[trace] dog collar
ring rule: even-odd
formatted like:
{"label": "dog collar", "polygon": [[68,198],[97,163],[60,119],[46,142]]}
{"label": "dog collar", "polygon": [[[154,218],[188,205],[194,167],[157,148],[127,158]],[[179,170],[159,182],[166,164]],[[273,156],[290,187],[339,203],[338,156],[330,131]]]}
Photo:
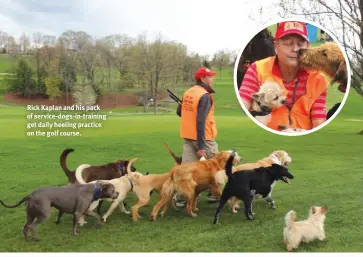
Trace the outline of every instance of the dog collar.
{"label": "dog collar", "polygon": [[101,188],[96,184],[98,183],[94,183],[94,187],[95,191],[94,189],[93,201],[95,201],[99,200],[99,199],[101,195]]}
{"label": "dog collar", "polygon": [[128,175],[125,176],[128,178],[128,179],[130,183],[131,187],[131,191],[132,191],[134,186],[132,182],[132,181]]}
{"label": "dog collar", "polygon": [[271,113],[272,110],[271,109],[268,111],[252,111],[250,112],[253,117],[258,116],[265,116]]}
{"label": "dog collar", "polygon": [[281,165],[281,163],[277,156],[273,154],[271,154],[270,157],[273,161],[275,164]]}
{"label": "dog collar", "polygon": [[120,163],[120,167],[119,170],[121,174],[121,176],[124,176],[125,174],[123,163]]}

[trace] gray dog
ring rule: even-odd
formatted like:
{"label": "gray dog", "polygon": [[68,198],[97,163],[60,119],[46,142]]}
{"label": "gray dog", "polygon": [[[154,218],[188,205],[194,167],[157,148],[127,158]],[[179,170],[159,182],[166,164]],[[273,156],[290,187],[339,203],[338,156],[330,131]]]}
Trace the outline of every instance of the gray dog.
{"label": "gray dog", "polygon": [[[102,224],[100,217],[95,213],[91,211],[87,211],[92,202],[101,198],[110,198],[115,199],[119,196],[112,184],[103,182],[98,182],[94,184],[73,185],[57,187],[50,187],[40,188],[36,190],[29,195],[25,197],[16,204],[11,206],[7,205],[2,201],[0,199],[0,203],[7,208],[14,208],[20,205],[24,202],[26,202],[27,221],[23,228],[25,240],[28,240],[28,229],[31,228],[35,240],[38,240],[38,234],[35,227],[46,220],[51,214],[51,207],[55,207],[61,213],[69,213],[74,215],[73,222],[73,234],[76,235],[78,234],[76,229],[79,218],[83,215],[92,216],[98,219],[101,224]],[[33,221],[37,218],[36,222]]]}

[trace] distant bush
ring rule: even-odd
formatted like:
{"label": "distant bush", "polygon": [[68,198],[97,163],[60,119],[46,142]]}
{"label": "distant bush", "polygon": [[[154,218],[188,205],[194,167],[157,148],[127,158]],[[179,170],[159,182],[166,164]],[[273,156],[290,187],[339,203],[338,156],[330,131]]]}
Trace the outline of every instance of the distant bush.
{"label": "distant bush", "polygon": [[7,86],[7,90],[10,92],[17,93],[22,96],[26,96],[30,97],[31,96],[38,95],[39,91],[36,83],[33,78],[33,70],[30,64],[24,60],[20,60],[17,65],[8,71],[8,74],[4,78],[4,82]]}

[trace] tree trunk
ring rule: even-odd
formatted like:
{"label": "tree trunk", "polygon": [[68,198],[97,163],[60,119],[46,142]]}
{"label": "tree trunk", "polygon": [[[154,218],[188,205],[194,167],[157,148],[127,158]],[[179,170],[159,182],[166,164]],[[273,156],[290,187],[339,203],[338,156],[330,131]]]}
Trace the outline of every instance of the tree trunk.
{"label": "tree trunk", "polygon": [[154,94],[153,98],[154,108],[154,115],[156,115],[157,109],[157,96],[158,90],[159,76],[159,72],[157,72],[155,79],[154,91],[153,96]]}

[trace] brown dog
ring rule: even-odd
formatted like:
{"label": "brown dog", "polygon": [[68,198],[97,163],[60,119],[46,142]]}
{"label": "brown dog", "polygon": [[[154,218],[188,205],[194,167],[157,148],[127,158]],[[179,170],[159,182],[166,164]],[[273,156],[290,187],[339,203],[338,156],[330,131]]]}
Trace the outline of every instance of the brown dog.
{"label": "brown dog", "polygon": [[[256,163],[245,163],[232,168],[232,173],[243,170],[250,170],[261,167],[266,167],[270,166],[275,163],[282,165],[286,167],[290,164],[292,160],[286,151],[281,150],[277,150],[272,152],[269,156],[257,161]],[[221,186],[227,183],[228,179],[224,169],[216,173],[215,178],[216,182]],[[232,212],[235,213],[238,211],[235,209],[239,207],[238,198],[232,197],[229,203],[232,208]],[[271,198],[272,188],[270,194],[264,200],[274,209],[276,208],[274,200]],[[276,184],[273,183],[272,187]]]}
{"label": "brown dog", "polygon": [[[222,192],[220,185],[215,182],[215,174],[219,171],[224,169],[227,161],[231,154],[231,151],[225,151],[217,154],[209,160],[187,163],[173,167],[170,172],[168,180],[163,185],[160,199],[154,207],[151,216],[151,220],[156,220],[159,211],[163,206],[162,216],[166,213],[167,207],[172,200],[173,195],[177,192],[180,195],[186,197],[187,201],[187,211],[189,215],[193,217],[197,216],[193,211],[196,207],[197,200],[200,193],[209,188],[214,196],[220,197]],[[233,164],[240,163],[241,157],[236,153]]]}
{"label": "brown dog", "polygon": [[[125,175],[127,166],[130,161],[124,160],[119,160],[117,161],[97,166],[92,166],[82,171],[82,175],[83,179],[86,183],[97,180],[109,180],[113,179],[118,178]],[[74,149],[65,149],[60,157],[60,165],[65,173],[68,179],[68,184],[79,184],[76,178],[75,171],[76,170],[72,171],[67,168],[66,161],[68,154],[74,151]],[[132,172],[136,171],[136,168],[133,166],[130,167]]]}
{"label": "brown dog", "polygon": [[333,79],[331,83],[332,84],[335,82],[339,82],[341,86],[347,86],[347,68],[345,59],[343,54],[339,47],[336,43],[332,42],[327,42],[317,47],[313,47],[299,50],[299,56],[302,66],[309,69],[316,69],[320,70],[326,74]]}
{"label": "brown dog", "polygon": [[[129,161],[125,160],[119,160],[117,161],[97,166],[91,166],[83,170],[81,175],[85,183],[88,183],[92,181],[101,180],[109,180],[113,179],[118,178],[126,174],[126,169]],[[80,184],[76,177],[76,172],[69,170],[67,166],[66,161],[68,154],[74,151],[74,149],[65,149],[62,153],[60,157],[60,165],[68,179],[68,184]],[[56,223],[60,225],[62,215],[63,214],[59,213]],[[97,208],[97,213],[100,213],[101,208],[102,204],[101,200]],[[132,165],[130,169],[133,173],[137,169]]]}
{"label": "brown dog", "polygon": [[[140,177],[130,176],[130,178],[134,184],[133,192],[135,193],[138,199],[136,204],[131,207],[131,215],[133,220],[136,221],[140,219],[140,216],[138,212],[139,208],[149,203],[151,192],[154,190],[160,193],[164,183],[170,178],[170,172],[161,174],[149,174],[145,176]],[[127,174],[131,174],[131,167],[134,162],[138,160],[138,158],[133,158],[135,159],[130,160],[126,169]]]}

